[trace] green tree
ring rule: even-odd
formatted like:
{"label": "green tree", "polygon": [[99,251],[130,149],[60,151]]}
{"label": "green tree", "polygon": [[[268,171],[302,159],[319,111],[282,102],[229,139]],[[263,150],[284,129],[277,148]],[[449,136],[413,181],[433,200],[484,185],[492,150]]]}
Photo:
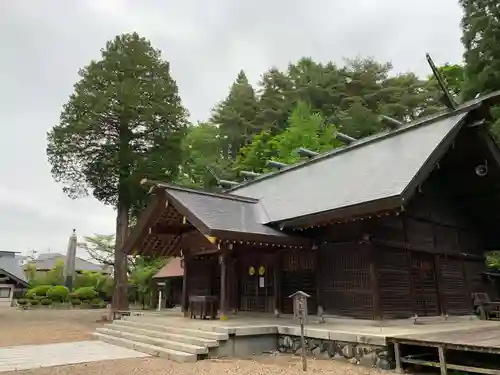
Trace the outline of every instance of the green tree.
{"label": "green tree", "polygon": [[[182,107],[176,83],[170,75],[168,62],[162,60],[160,51],[152,47],[151,43],[136,33],[120,35],[108,42],[101,52],[101,60],[94,61],[79,71],[80,80],[75,84],[73,93],[64,107],[59,122],[48,134],[47,154],[55,180],[64,184],[63,190],[71,197],[79,197],[92,193],[99,201],[117,208],[116,231],[116,250],[120,249],[128,232],[129,216],[133,210],[143,207],[146,193],[139,183],[142,178],[174,181],[178,173],[181,160],[181,143],[186,127],[186,110]],[[126,257],[119,251],[115,251],[115,290],[113,306],[120,309],[127,308],[126,287]]]}
{"label": "green tree", "polygon": [[259,84],[259,95],[255,120],[255,127],[261,132],[268,131],[272,134],[276,134],[286,128],[286,123],[293,103],[289,99],[289,95],[292,91],[292,83],[288,76],[280,71],[276,68],[272,68],[263,75]]}
{"label": "green tree", "polygon": [[229,160],[225,159],[221,151],[221,141],[218,127],[210,123],[201,123],[189,127],[187,134],[182,143],[182,147],[183,161],[180,174],[177,183],[183,186],[204,188],[206,190],[213,190],[216,186],[216,179],[212,173],[221,178],[225,178],[230,170],[230,164]]}
{"label": "green tree", "polygon": [[[465,64],[465,81],[463,87],[463,95],[464,99],[471,99],[479,94],[483,95],[500,89],[500,8],[497,0],[459,0],[463,10],[463,16],[461,24],[463,31],[462,41],[465,48],[464,58]],[[494,119],[491,126],[491,131],[496,138],[500,140],[500,108],[496,107],[491,111]]]}
{"label": "green tree", "polygon": [[240,156],[237,161],[236,169],[241,170],[251,170],[257,172],[262,172],[270,170],[265,165],[266,161],[271,159],[285,163],[290,164],[297,162],[300,158],[296,151],[300,147],[304,147],[317,152],[326,152],[342,144],[335,137],[336,131],[335,127],[331,125],[327,125],[325,119],[318,113],[313,112],[308,104],[304,102],[299,102],[288,119],[288,127],[281,133],[273,136],[268,132],[263,132],[257,136],[251,144],[241,150]]}
{"label": "green tree", "polygon": [[137,263],[136,268],[132,272],[130,276],[131,284],[135,286],[139,295],[140,301],[143,308],[151,302],[152,278],[162,267],[166,264],[167,260],[163,258],[150,259],[146,259],[142,258]]}
{"label": "green tree", "polygon": [[41,279],[43,279],[38,283],[40,284],[57,286],[55,285],[63,285],[64,283],[64,266],[65,268],[64,260],[60,259],[58,259],[53,269],[49,270]]}
{"label": "green tree", "polygon": [[253,136],[259,132],[255,125],[255,119],[257,108],[257,100],[254,89],[248,80],[244,71],[240,71],[236,80],[231,87],[228,97],[223,101],[215,106],[213,110],[210,122],[217,125],[219,130],[221,149],[223,156],[230,160],[234,160],[239,149],[250,142]]}

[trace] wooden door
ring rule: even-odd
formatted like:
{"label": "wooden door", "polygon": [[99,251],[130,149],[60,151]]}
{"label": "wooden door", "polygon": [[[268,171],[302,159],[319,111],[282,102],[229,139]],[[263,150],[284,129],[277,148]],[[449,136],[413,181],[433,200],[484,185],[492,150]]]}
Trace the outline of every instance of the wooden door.
{"label": "wooden door", "polygon": [[412,252],[411,255],[411,270],[413,283],[415,304],[415,311],[418,316],[436,316],[440,314],[437,287],[437,280],[435,271],[434,258],[432,254]]}
{"label": "wooden door", "polygon": [[239,310],[243,311],[272,313],[274,311],[273,300],[274,284],[273,271],[274,273],[273,264],[265,254],[258,254],[260,255],[242,257],[239,262],[238,272],[239,284]]}
{"label": "wooden door", "polygon": [[299,290],[303,291],[311,296],[308,300],[308,314],[316,314],[317,310],[316,295],[316,269],[315,252],[311,251],[303,250],[301,251],[290,251],[283,253],[281,269],[282,270],[281,281],[281,302],[282,312],[286,314],[293,314],[293,304],[289,296]]}

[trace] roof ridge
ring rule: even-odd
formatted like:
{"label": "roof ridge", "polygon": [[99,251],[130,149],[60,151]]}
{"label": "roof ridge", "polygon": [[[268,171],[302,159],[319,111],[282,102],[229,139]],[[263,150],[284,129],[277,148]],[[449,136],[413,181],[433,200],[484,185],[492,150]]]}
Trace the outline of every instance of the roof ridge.
{"label": "roof ridge", "polygon": [[469,111],[479,106],[482,103],[476,99],[461,105],[455,110],[447,109],[420,119],[415,120],[397,129],[384,131],[358,140],[348,145],[342,146],[320,154],[314,157],[309,158],[275,171],[269,172],[251,180],[245,181],[231,188],[224,190],[224,193],[229,194],[234,191],[272,177],[318,162],[378,141],[399,135],[405,132],[419,127],[428,125],[431,123]]}
{"label": "roof ridge", "polygon": [[156,184],[156,186],[168,189],[171,189],[179,191],[208,196],[237,201],[249,203],[258,203],[259,201],[258,199],[224,192],[222,193],[209,192],[201,190],[193,189],[171,184],[161,182]]}

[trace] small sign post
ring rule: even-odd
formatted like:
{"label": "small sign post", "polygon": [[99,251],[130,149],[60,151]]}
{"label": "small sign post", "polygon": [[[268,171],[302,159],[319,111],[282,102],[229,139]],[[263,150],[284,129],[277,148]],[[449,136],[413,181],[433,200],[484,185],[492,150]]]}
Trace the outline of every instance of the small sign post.
{"label": "small sign post", "polygon": [[311,296],[306,293],[301,291],[298,291],[288,297],[293,299],[293,308],[294,318],[299,320],[300,324],[301,356],[303,371],[307,371],[306,348],[304,334],[304,324],[307,318],[307,299]]}
{"label": "small sign post", "polygon": [[165,282],[160,282],[157,284],[159,288],[158,289],[158,302],[157,311],[161,311],[162,303],[162,287],[165,287]]}

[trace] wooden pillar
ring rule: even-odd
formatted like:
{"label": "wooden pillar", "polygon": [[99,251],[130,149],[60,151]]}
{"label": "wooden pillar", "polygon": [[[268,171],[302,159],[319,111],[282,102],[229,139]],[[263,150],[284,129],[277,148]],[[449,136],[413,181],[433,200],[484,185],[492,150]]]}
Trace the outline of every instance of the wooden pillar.
{"label": "wooden pillar", "polygon": [[403,373],[402,365],[401,363],[401,359],[400,344],[396,342],[394,344],[394,353],[396,365],[395,372],[401,374]]}
{"label": "wooden pillar", "polygon": [[274,286],[273,295],[273,303],[274,313],[275,317],[279,317],[281,313],[281,253],[277,252],[274,257],[273,280],[273,288]]}
{"label": "wooden pillar", "polygon": [[189,294],[188,287],[189,289],[188,280],[188,265],[189,263],[187,254],[184,254],[183,261],[183,274],[182,291],[181,308],[185,318],[186,316],[187,318],[189,311]]}
{"label": "wooden pillar", "polygon": [[440,346],[438,348],[439,361],[440,369],[440,374],[443,375],[447,375],[447,367],[446,363],[445,352],[444,347]]}
{"label": "wooden pillar", "polygon": [[228,305],[227,300],[228,296],[227,285],[227,258],[228,250],[231,245],[221,244],[220,247],[219,259],[220,269],[220,280],[221,284],[220,291],[220,303],[219,316],[220,320],[227,320],[228,316],[227,315],[227,307]]}
{"label": "wooden pillar", "polygon": [[445,297],[443,289],[443,281],[441,269],[440,264],[440,259],[439,255],[435,255],[433,261],[433,267],[435,275],[436,291],[439,303],[438,304],[441,316],[447,315]]}
{"label": "wooden pillar", "polygon": [[378,280],[379,276],[378,274],[379,270],[378,251],[376,247],[371,244],[367,244],[369,245],[365,245],[367,250],[369,253],[370,264],[369,268],[371,285],[373,298],[373,312],[375,320],[382,320],[383,316],[380,295],[380,289]]}
{"label": "wooden pillar", "polygon": [[[413,263],[411,255],[411,251],[406,247],[407,262],[408,268],[408,276],[409,280],[410,296],[412,308],[412,312],[415,318],[417,315],[417,302],[415,286],[413,275]],[[403,231],[404,239],[406,246],[409,242],[408,237],[406,221],[404,216],[400,216],[401,218],[401,223]]]}
{"label": "wooden pillar", "polygon": [[317,310],[317,314],[320,323],[324,323],[323,313],[324,313],[323,305],[322,292],[323,288],[322,287],[322,282],[323,278],[322,275],[322,271],[321,252],[320,254],[321,248],[316,246],[315,252],[316,274],[315,283],[316,281],[316,292]]}

